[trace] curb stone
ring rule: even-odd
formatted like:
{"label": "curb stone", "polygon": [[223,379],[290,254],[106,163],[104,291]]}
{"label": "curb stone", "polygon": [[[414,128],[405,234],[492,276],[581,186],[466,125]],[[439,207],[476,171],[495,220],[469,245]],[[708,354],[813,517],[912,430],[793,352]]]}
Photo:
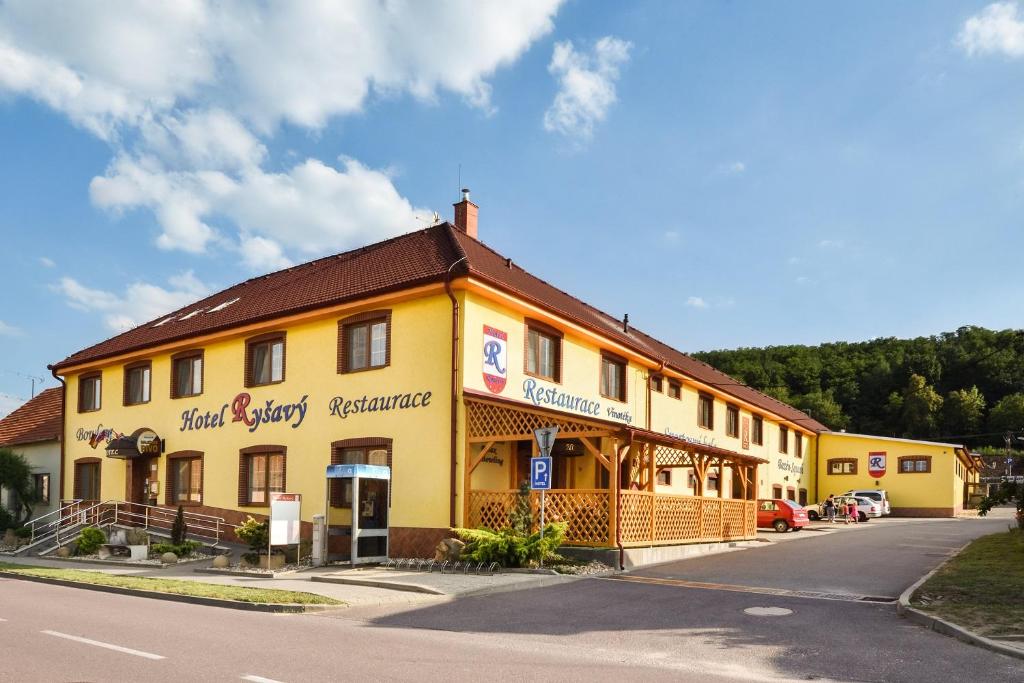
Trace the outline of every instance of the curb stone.
{"label": "curb stone", "polygon": [[965,628],[910,606],[910,600],[915,591],[967,547],[969,543],[958,548],[956,552],[901,593],[897,602],[896,608],[899,615],[918,625],[969,644],[981,647],[1000,654],[1024,660],[1024,650],[1005,645],[986,637],[977,634]]}
{"label": "curb stone", "polygon": [[32,576],[0,570],[0,577],[81,589],[168,601],[249,611],[276,613],[294,613],[317,612],[344,607],[348,605],[314,605],[292,604],[252,603],[223,599],[175,594],[94,584],[47,577]]}

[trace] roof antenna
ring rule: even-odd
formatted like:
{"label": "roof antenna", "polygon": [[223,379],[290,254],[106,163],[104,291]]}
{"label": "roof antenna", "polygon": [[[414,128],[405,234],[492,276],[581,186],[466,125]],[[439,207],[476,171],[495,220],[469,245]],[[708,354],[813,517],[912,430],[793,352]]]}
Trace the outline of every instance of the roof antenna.
{"label": "roof antenna", "polygon": [[626,313],[623,318],[623,332],[628,334],[629,330],[629,317],[628,313]]}

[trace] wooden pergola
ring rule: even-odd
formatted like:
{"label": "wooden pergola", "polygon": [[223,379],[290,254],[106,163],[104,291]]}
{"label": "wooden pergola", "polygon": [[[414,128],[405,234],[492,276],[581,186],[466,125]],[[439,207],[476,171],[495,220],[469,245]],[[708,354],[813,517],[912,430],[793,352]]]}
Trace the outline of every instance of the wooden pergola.
{"label": "wooden pergola", "polygon": [[[755,496],[758,466],[766,460],[626,425],[533,407],[502,399],[466,394],[464,399],[466,417],[463,519],[466,525],[499,528],[506,524],[517,490],[473,491],[472,474],[494,444],[507,441],[534,441],[534,429],[557,426],[558,438],[577,439],[600,466],[609,473],[608,489],[566,489],[550,491],[547,500],[554,517],[568,522],[567,540],[573,544],[607,546],[626,535],[626,544],[673,543],[751,538],[756,534]],[[695,497],[655,493],[657,471],[672,468],[693,468],[696,480]],[[741,487],[741,498],[724,498],[725,468],[734,473]],[[717,500],[703,496],[704,479],[717,467],[719,478]],[[613,454],[602,452],[598,439],[613,439]]]}

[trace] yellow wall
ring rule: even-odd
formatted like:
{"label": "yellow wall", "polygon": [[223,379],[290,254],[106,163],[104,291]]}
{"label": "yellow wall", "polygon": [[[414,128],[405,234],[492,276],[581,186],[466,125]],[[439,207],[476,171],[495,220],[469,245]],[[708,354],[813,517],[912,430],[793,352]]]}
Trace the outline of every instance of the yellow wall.
{"label": "yellow wall", "polygon": [[[507,383],[498,396],[543,409],[559,410],[617,422],[710,444],[743,454],[767,459],[768,463],[759,468],[758,497],[768,497],[774,484],[782,485],[784,497],[788,487],[807,490],[809,499],[813,497],[813,478],[814,436],[805,432],[802,458],[795,458],[795,428],[789,427],[789,454],[779,453],[779,422],[767,413],[760,413],[764,418],[764,443],[743,448],[740,438],[726,436],[725,426],[727,397],[716,391],[714,430],[698,427],[698,386],[682,378],[682,394],[680,400],[667,396],[667,376],[661,393],[650,391],[651,419],[648,423],[648,380],[652,369],[634,361],[627,364],[627,401],[621,402],[600,396],[599,381],[601,347],[592,340],[576,333],[571,325],[552,319],[545,321],[563,331],[561,382],[555,383],[531,377],[524,372],[526,314],[475,292],[466,295],[463,338],[466,362],[463,366],[464,386],[470,389],[491,394],[483,379],[483,328],[485,324],[507,334]],[[531,386],[536,390],[549,389],[583,399],[596,408],[594,412],[532,402],[526,391]],[[660,491],[692,495],[685,469],[677,468],[671,486],[659,486]],[[583,487],[594,478],[589,458],[582,458],[576,465],[576,487]],[[724,478],[725,496],[730,495],[732,476],[727,467]],[[740,406],[741,419],[751,419],[751,410]],[[617,352],[614,344],[610,343],[604,349]]]}
{"label": "yellow wall", "polygon": [[[143,405],[122,406],[123,364],[110,364],[102,369],[102,409],[95,412],[77,413],[78,375],[68,377],[69,404],[66,427],[66,478],[62,494],[69,499],[73,492],[73,461],[80,457],[102,457],[101,492],[103,499],[125,499],[125,463],[105,456],[102,445],[94,450],[76,436],[78,429],[91,430],[101,425],[129,435],[139,427],[149,427],[166,440],[166,452],[193,450],[204,451],[204,505],[237,510],[239,448],[255,445],[282,444],[288,447],[286,490],[303,494],[302,516],[305,521],[324,510],[325,471],[332,441],[349,438],[384,437],[394,438],[391,526],[448,527],[450,456],[449,443],[451,304],[443,294],[392,305],[390,367],[343,375],[337,374],[338,319],[361,311],[353,309],[340,316],[265,331],[287,330],[285,381],[276,385],[248,388],[244,386],[244,337],[228,338],[205,346],[203,393],[197,397],[170,399],[170,354],[152,356],[151,402]],[[266,400],[295,404],[306,396],[307,413],[298,428],[284,423],[261,424],[253,433],[241,422],[231,422],[231,400],[242,391],[251,394],[250,408],[265,406]],[[429,405],[420,408],[356,414],[342,419],[329,411],[332,397],[354,398],[430,391]],[[182,431],[182,413],[193,408],[227,415],[226,425],[216,428]],[[165,458],[160,457],[161,504],[164,500]],[[243,507],[244,511],[267,514],[269,508]],[[371,309],[387,308],[376,303]]]}
{"label": "yellow wall", "polygon": [[[830,494],[839,494],[851,489],[886,489],[894,514],[899,514],[900,510],[947,510],[951,512],[962,508],[964,479],[956,474],[958,458],[955,447],[951,445],[841,433],[820,434],[819,477],[818,495],[822,500]],[[931,456],[931,473],[900,473],[899,468],[899,457],[916,455]],[[828,473],[828,461],[834,458],[855,458],[857,462],[857,475],[832,475]],[[886,456],[886,473],[877,479],[870,476],[868,470],[868,453],[884,452]],[[961,461],[960,467],[968,474]]]}

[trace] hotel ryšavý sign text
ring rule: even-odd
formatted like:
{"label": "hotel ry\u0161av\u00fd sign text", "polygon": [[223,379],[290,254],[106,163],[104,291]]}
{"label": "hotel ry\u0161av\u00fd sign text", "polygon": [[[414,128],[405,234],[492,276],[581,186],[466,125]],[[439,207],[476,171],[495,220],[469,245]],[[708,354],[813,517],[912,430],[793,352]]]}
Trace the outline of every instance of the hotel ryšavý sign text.
{"label": "hotel ry\u0161av\u00fd sign text", "polygon": [[224,427],[230,411],[230,423],[240,422],[247,427],[249,432],[255,432],[262,424],[287,423],[294,429],[300,426],[303,421],[308,409],[307,401],[308,395],[303,395],[296,403],[279,403],[274,399],[267,399],[259,405],[251,406],[252,400],[250,394],[244,392],[239,394],[229,403],[225,403],[218,412],[208,411],[201,413],[197,407],[184,411],[181,417],[182,421],[179,431],[214,429]]}

